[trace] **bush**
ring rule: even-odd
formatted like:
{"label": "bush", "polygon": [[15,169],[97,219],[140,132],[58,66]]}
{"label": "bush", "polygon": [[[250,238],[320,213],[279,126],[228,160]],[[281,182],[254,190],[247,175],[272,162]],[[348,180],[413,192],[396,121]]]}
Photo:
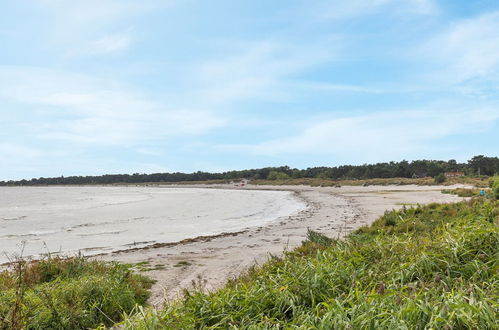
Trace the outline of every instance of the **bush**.
{"label": "bush", "polygon": [[489,185],[492,191],[493,197],[497,199],[499,199],[499,176],[497,175],[493,177],[492,177],[489,182]]}
{"label": "bush", "polygon": [[446,180],[446,178],[444,174],[442,173],[439,174],[434,177],[434,182],[438,184],[444,183]]}
{"label": "bush", "polygon": [[272,171],[268,174],[267,179],[270,180],[284,180],[289,179],[289,177],[286,173],[282,172],[274,171]]}
{"label": "bush", "polygon": [[442,193],[447,194],[454,194],[460,197],[471,197],[480,196],[480,193],[481,189],[471,189],[461,188],[457,188],[455,189],[445,189],[441,191]]}
{"label": "bush", "polygon": [[0,272],[0,329],[15,328],[44,329],[79,329],[94,328],[100,325],[113,325],[115,321],[120,321],[124,313],[129,313],[138,305],[144,305],[149,296],[149,291],[152,281],[140,275],[134,274],[130,271],[130,267],[122,264],[88,260],[76,258],[50,258],[42,261],[28,262],[19,259],[12,265],[13,269]]}

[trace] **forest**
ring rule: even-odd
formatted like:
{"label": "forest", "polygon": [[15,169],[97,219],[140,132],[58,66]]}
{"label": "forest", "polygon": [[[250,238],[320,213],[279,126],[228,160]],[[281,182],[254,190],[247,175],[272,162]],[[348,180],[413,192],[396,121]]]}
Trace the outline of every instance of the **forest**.
{"label": "forest", "polygon": [[312,167],[305,169],[290,168],[289,166],[267,167],[258,169],[238,170],[216,173],[203,172],[185,173],[177,172],[173,173],[131,174],[108,174],[97,176],[64,176],[48,178],[44,177],[20,180],[0,181],[0,186],[19,185],[54,185],[77,184],[99,184],[132,183],[164,182],[168,183],[177,182],[187,182],[217,180],[236,180],[240,179],[259,180],[265,179],[270,180],[293,178],[315,178],[335,180],[342,180],[384,178],[397,178],[434,177],[447,172],[461,172],[468,176],[491,176],[499,172],[499,158],[479,155],[473,157],[465,163],[459,163],[453,159],[447,161],[441,160],[421,160],[393,162],[395,161],[372,164]]}

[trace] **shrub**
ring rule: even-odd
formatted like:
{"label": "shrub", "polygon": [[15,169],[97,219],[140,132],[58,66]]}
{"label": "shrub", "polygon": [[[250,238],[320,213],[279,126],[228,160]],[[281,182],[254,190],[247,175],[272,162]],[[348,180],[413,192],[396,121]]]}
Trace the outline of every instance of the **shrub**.
{"label": "shrub", "polygon": [[492,190],[492,195],[493,193],[494,198],[499,199],[499,175],[495,175],[497,176],[492,177],[489,182],[489,185]]}
{"label": "shrub", "polygon": [[439,174],[434,177],[434,182],[438,184],[444,183],[446,180],[446,178],[444,174],[442,173]]}
{"label": "shrub", "polygon": [[286,173],[277,171],[272,171],[268,174],[267,179],[270,180],[284,180],[289,179],[289,177]]}
{"label": "shrub", "polygon": [[454,189],[446,189],[442,190],[442,193],[447,194],[454,194],[460,197],[469,197],[480,196],[480,193],[481,189],[475,189],[458,188]]}
{"label": "shrub", "polygon": [[12,265],[14,269],[0,272],[0,329],[9,328],[52,329],[79,329],[94,328],[100,325],[112,325],[121,319],[124,313],[130,312],[138,305],[144,305],[149,295],[149,291],[152,281],[140,275],[134,274],[130,271],[130,266],[116,263],[93,261],[75,257],[76,258],[51,258],[30,263],[19,259]]}

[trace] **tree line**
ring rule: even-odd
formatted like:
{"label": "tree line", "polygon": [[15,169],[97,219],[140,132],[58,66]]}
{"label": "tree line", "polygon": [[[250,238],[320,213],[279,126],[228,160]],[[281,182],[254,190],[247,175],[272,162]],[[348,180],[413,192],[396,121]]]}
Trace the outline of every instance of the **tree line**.
{"label": "tree line", "polygon": [[405,178],[420,177],[435,177],[447,172],[462,172],[468,176],[484,175],[489,176],[499,173],[499,158],[480,155],[474,157],[465,163],[460,163],[452,159],[447,161],[439,160],[423,160],[392,162],[358,165],[346,165],[331,167],[315,167],[304,169],[289,168],[289,166],[271,167],[215,173],[204,172],[186,173],[177,172],[173,173],[133,174],[109,174],[97,176],[76,176],[45,178],[34,178],[30,180],[8,181],[0,181],[0,186],[15,185],[54,185],[77,184],[101,184],[124,183],[171,182],[205,181],[210,180],[238,180],[243,178],[252,180],[265,179],[274,180],[292,178],[316,178],[336,180],[347,179],[364,179],[401,177]]}

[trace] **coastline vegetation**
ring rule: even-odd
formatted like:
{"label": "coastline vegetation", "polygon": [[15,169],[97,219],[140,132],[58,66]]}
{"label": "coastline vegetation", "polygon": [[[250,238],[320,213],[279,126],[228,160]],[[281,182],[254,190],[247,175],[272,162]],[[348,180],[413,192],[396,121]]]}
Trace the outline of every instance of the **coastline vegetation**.
{"label": "coastline vegetation", "polygon": [[425,178],[425,182],[431,179],[432,183],[442,183],[447,180],[443,173],[449,173],[453,176],[459,176],[474,177],[489,176],[499,173],[499,157],[475,156],[466,163],[459,163],[455,160],[422,160],[391,162],[357,165],[346,165],[331,167],[322,166],[303,169],[292,168],[285,166],[212,173],[198,171],[193,173],[159,173],[145,174],[141,173],[127,174],[110,174],[98,176],[77,176],[46,178],[33,178],[29,180],[9,181],[0,181],[0,186],[33,185],[70,185],[93,184],[136,184],[159,183],[223,183],[241,179],[277,181],[298,180],[320,180],[331,181],[384,179],[396,179],[396,180]]}
{"label": "coastline vegetation", "polygon": [[496,175],[490,179],[489,186],[491,188],[493,197],[496,199],[499,199],[499,175]]}
{"label": "coastline vegetation", "polygon": [[[328,237],[310,230],[301,246],[279,257],[273,256],[263,265],[254,267],[219,290],[207,294],[199,288],[185,291],[182,299],[166,303],[160,310],[146,306],[153,280],[133,271],[145,272],[164,267],[143,262],[132,265],[91,260],[80,257],[65,258],[53,257],[38,261],[14,260],[6,270],[0,272],[0,329],[76,329],[117,327],[127,329],[152,329],[175,328],[183,329],[270,328],[338,329],[429,328],[496,329],[499,319],[499,176],[490,178],[485,196],[478,196],[481,189],[454,189],[446,192],[473,198],[455,204],[403,205],[401,210],[388,211],[370,226],[360,228],[342,240]],[[189,261],[181,261],[173,267],[189,266]]]}
{"label": "coastline vegetation", "polygon": [[447,194],[452,194],[456,195],[460,197],[471,197],[480,196],[480,191],[483,189],[471,188],[473,189],[463,188],[457,188],[455,189],[445,189],[441,191],[442,193]]}
{"label": "coastline vegetation", "polygon": [[332,239],[315,232],[309,232],[307,240],[298,248],[285,254],[283,258],[273,257],[264,265],[250,269],[245,275],[228,283],[224,288],[212,293],[204,293],[198,290],[186,291],[184,299],[167,304],[162,310],[140,308],[119,325],[129,329],[181,328],[185,329],[270,328],[274,329],[291,328],[344,329],[348,328],[371,329],[385,328],[416,329],[430,328],[495,329],[498,323],[499,275],[499,200],[474,198],[455,204],[431,204],[387,212],[371,226],[361,228],[342,240]]}
{"label": "coastline vegetation", "polygon": [[0,329],[81,329],[94,328],[98,326],[111,326],[122,319],[123,315],[132,311],[136,306],[145,304],[150,294],[149,289],[154,281],[146,277],[133,273],[130,265],[121,264],[114,262],[93,261],[79,257],[66,258],[50,257],[43,260],[30,262],[20,259],[13,261],[10,265],[10,269],[0,272]]}
{"label": "coastline vegetation", "polygon": [[[485,198],[492,198],[499,199],[499,174],[490,178],[488,182],[488,186],[490,189],[471,188],[467,188],[445,189],[441,193],[454,194],[460,197],[473,197],[480,196],[482,192]],[[476,185],[474,186],[483,188],[485,186],[483,185]]]}
{"label": "coastline vegetation", "polygon": [[[434,179],[430,177],[425,177],[423,178],[384,178],[366,179],[336,180],[312,178],[291,179],[277,180],[254,180],[250,183],[257,185],[303,185],[319,187],[330,187],[353,186],[371,186],[375,185],[379,186],[394,185],[435,185]],[[487,187],[489,184],[489,177],[460,177],[458,178],[447,178],[441,185],[447,186],[445,185],[463,184],[472,185],[476,187]]]}

